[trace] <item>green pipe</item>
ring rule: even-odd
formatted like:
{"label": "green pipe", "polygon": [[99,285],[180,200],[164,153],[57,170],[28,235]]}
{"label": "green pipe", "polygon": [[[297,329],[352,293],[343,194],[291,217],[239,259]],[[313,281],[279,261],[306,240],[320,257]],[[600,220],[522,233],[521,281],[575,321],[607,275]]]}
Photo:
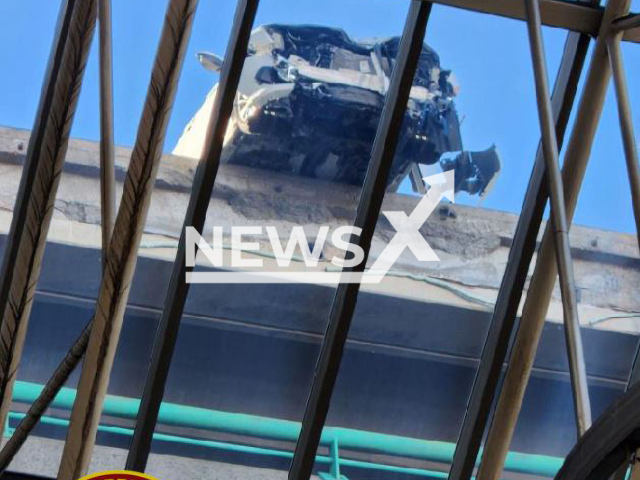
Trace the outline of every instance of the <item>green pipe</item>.
{"label": "green pipe", "polygon": [[[224,412],[163,402],[159,411],[158,424],[196,428],[214,431],[221,431],[250,436],[295,442],[300,432],[300,423],[296,422],[244,414]],[[341,448],[373,451],[385,454],[409,457],[441,463],[451,463],[456,445],[451,443],[425,440],[337,427],[324,427],[320,444],[329,445],[336,439]],[[507,471],[550,477],[554,477],[563,462],[562,458],[540,455],[509,452],[504,466]],[[104,403],[103,412],[107,415],[135,420],[141,400],[130,398],[108,395]],[[31,404],[37,398],[43,387],[35,383],[17,381],[14,388],[14,401]],[[71,410],[76,394],[75,389],[63,388],[52,403],[51,407]],[[341,463],[347,465],[347,460],[342,458]]]}
{"label": "green pipe", "polygon": [[[243,453],[247,453],[280,457],[285,458],[293,458],[292,453],[270,449],[213,441],[196,439],[166,434],[154,433],[152,437],[156,440],[221,449]],[[102,432],[127,436],[133,436],[133,430],[128,428],[102,425],[98,425],[98,430]],[[49,425],[64,427],[68,427],[69,421],[65,419],[43,416],[40,420],[41,423]],[[18,421],[25,417],[26,413],[13,412],[9,412],[9,419],[13,419]],[[329,463],[328,457],[316,459],[322,463]]]}
{"label": "green pipe", "polygon": [[[289,459],[293,458],[293,452],[221,442],[197,439],[167,434],[153,433],[154,440],[206,447],[230,451],[277,457]],[[436,478],[446,478],[447,474],[443,472],[414,468],[390,465],[347,459],[339,459],[340,464],[357,468],[369,469],[411,474]],[[128,428],[99,425],[98,430],[103,432],[133,437],[133,430]],[[68,428],[69,420],[44,416],[40,418],[40,423]],[[9,419],[18,421],[25,417],[26,413],[10,412]],[[334,459],[324,456],[318,455],[315,462],[326,464],[330,464]]]}

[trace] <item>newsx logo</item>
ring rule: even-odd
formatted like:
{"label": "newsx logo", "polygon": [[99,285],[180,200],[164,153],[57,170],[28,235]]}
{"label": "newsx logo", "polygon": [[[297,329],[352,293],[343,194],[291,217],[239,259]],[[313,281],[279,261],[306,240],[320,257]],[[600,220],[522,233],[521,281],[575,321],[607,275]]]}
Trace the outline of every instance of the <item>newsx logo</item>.
{"label": "newsx logo", "polygon": [[231,246],[226,246],[223,241],[223,227],[213,226],[212,244],[208,244],[194,227],[185,228],[186,267],[195,267],[197,250],[196,246],[214,267],[224,267],[223,250],[230,250],[231,261],[229,267],[245,269],[264,269],[263,259],[242,257],[243,252],[257,252],[260,246],[258,242],[250,241],[243,237],[267,233],[278,269],[267,272],[259,271],[187,272],[187,283],[285,283],[296,282],[319,283],[379,283],[407,247],[420,262],[440,261],[438,257],[419,230],[444,197],[454,203],[454,170],[422,178],[430,188],[409,215],[402,211],[381,211],[396,231],[393,237],[369,269],[361,273],[347,271],[363,263],[366,253],[354,240],[361,235],[361,229],[353,226],[336,227],[331,234],[331,242],[338,249],[350,254],[342,258],[336,255],[331,258],[331,264],[348,270],[344,272],[304,271],[283,270],[290,266],[297,248],[301,253],[304,264],[308,267],[317,267],[325,244],[331,230],[329,226],[320,226],[312,249],[302,226],[293,227],[285,246],[275,226],[231,226]]}

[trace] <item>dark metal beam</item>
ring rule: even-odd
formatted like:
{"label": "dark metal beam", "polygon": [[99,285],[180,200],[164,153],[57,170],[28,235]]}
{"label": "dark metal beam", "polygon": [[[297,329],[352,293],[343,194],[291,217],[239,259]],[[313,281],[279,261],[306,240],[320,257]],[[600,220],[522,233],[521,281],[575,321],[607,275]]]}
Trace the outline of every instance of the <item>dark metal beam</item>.
{"label": "dark metal beam", "polygon": [[640,43],[640,27],[635,27],[637,28],[632,28],[625,30],[622,39],[624,41],[632,42],[636,43]]}
{"label": "dark metal beam", "polygon": [[[538,252],[535,268],[523,307],[522,317],[513,346],[513,353],[509,362],[483,452],[477,480],[496,480],[500,478],[506,456],[515,428],[544,324],[556,279],[557,269],[550,228],[548,223]],[[610,20],[628,12],[629,0],[608,0],[600,34],[592,51],[591,59],[576,114],[570,139],[566,147],[562,171],[567,220],[570,225],[573,218],[580,189],[603,108],[604,100],[611,72],[608,62],[605,41],[610,29]]]}
{"label": "dark metal beam", "polygon": [[98,0],[99,36],[99,62],[100,84],[100,179],[101,201],[102,253],[102,263],[104,268],[106,264],[106,254],[114,223],[116,205],[115,194],[115,173],[113,115],[113,85],[112,62],[112,37],[111,14],[111,0]]}
{"label": "dark metal beam", "polygon": [[62,5],[39,104],[27,152],[25,164],[15,205],[7,245],[4,253],[0,283],[0,425],[4,425],[11,402],[13,384],[22,352],[35,290],[39,277],[50,223],[71,129],[97,17],[97,6],[94,0],[83,1],[67,0]]}
{"label": "dark metal beam", "polygon": [[[545,164],[541,141],[539,142],[532,174],[528,185],[502,282],[478,369],[468,404],[449,475],[449,480],[467,480],[471,478],[487,423],[514,326],[530,263],[535,250],[536,242],[549,192],[545,180]],[[590,40],[589,35],[572,32],[568,34],[551,99],[558,145],[562,145],[576,94],[579,80],[585,61]]]}
{"label": "dark metal beam", "polygon": [[58,480],[74,480],[85,475],[90,462],[102,408],[105,398],[136,264],[139,245],[141,240],[162,153],[167,129],[177,89],[183,62],[191,32],[198,0],[170,0],[168,4],[135,143],[124,184],[122,198],[108,249],[107,264],[102,277],[89,338],[58,473]]}
{"label": "dark metal beam", "polygon": [[39,422],[42,416],[50,406],[84,355],[89,341],[93,319],[93,317],[88,323],[55,370],[38,397],[30,406],[24,418],[20,421],[13,434],[5,444],[0,451],[0,475],[4,475],[6,469],[25,442],[32,431]]}
{"label": "dark metal beam", "polygon": [[[588,2],[565,0],[540,0],[541,21],[544,26],[561,28],[588,35],[595,38],[599,33],[603,15],[603,8]],[[524,5],[521,1],[498,0],[433,0],[432,3],[520,20],[526,20]],[[633,28],[637,21],[637,14],[630,14],[628,23],[622,40],[636,43],[640,43],[640,28]]]}
{"label": "dark metal beam", "polygon": [[187,272],[193,269],[186,266],[185,234],[186,227],[194,227],[197,231],[202,232],[220,161],[224,138],[248,48],[249,39],[259,0],[239,0],[236,9],[235,16],[205,140],[204,155],[198,166],[167,293],[162,316],[156,334],[150,363],[135,429],[126,464],[127,469],[143,472],[145,469],[151,446],[151,441],[163,395],[177,337],[180,323],[189,288],[186,279]]}
{"label": "dark metal beam", "polygon": [[[603,9],[596,5],[575,1],[549,0],[540,0],[541,19],[544,26],[557,27],[594,36],[598,34],[603,14]],[[525,21],[526,17],[524,3],[520,1],[502,0],[434,0],[433,3],[505,17]]]}
{"label": "dark metal beam", "polygon": [[617,19],[612,22],[612,30],[618,32],[636,28],[640,27],[640,14],[630,14]]}
{"label": "dark metal beam", "polygon": [[[423,44],[426,27],[431,9],[431,3],[418,0],[412,0],[399,49],[371,153],[371,157],[359,201],[354,226],[361,229],[360,236],[352,235],[351,242],[360,246],[364,252],[364,258],[357,266],[343,269],[345,273],[364,272],[377,220],[385,193],[387,179],[394,157],[397,144],[402,128],[406,107]],[[321,434],[326,418],[353,314],[355,310],[359,289],[359,283],[340,283],[336,290],[321,351],[316,365],[312,387],[307,402],[301,430],[288,476],[289,480],[309,480],[312,471]]]}

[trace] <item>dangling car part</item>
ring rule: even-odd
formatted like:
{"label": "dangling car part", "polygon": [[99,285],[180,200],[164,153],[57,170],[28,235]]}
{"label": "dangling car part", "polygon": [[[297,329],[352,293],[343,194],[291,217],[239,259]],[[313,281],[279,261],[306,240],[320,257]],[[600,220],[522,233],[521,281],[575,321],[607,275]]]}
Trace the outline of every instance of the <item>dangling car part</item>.
{"label": "dangling car part", "polygon": [[[225,142],[221,162],[236,164],[353,185],[362,185],[367,168],[370,153],[400,41],[399,37],[355,42],[343,30],[318,26],[272,25],[260,26],[252,32],[249,49]],[[495,146],[482,152],[463,152],[459,121],[453,100],[458,90],[450,70],[441,70],[439,58],[435,51],[424,45],[407,107],[402,135],[387,187],[394,191],[409,174],[416,191],[423,189],[419,165],[440,164],[443,170],[456,169],[456,190],[483,195],[500,171],[500,161]],[[199,157],[203,134],[191,131],[199,115],[207,119],[213,103],[215,88],[187,128],[173,153],[180,155]],[[210,53],[198,53],[199,62],[208,70],[220,71],[224,59]],[[462,152],[452,158],[440,160],[444,152]]]}

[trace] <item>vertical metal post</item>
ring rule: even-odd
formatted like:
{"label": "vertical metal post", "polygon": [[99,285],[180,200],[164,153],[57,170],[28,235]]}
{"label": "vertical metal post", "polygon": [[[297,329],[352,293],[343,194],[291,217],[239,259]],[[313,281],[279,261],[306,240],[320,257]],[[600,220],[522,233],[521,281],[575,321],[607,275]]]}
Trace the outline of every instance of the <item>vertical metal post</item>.
{"label": "vertical metal post", "polygon": [[[100,150],[102,252],[103,273],[106,266],[106,255],[113,227],[115,211],[115,177],[113,124],[112,47],[111,6],[110,0],[99,0],[98,5],[99,35],[100,93],[100,125],[101,129]],[[26,415],[20,422],[11,437],[0,451],[0,472],[4,472],[58,392],[66,382],[86,351],[93,320],[92,317],[54,372],[35,402],[31,405]]]}
{"label": "vertical metal post", "polygon": [[0,329],[0,425],[4,425],[11,402],[13,386],[22,352],[35,291],[41,268],[48,230],[53,213],[53,207],[61,175],[72,123],[95,26],[97,7],[95,0],[80,1],[69,0],[63,2],[34,126],[32,131],[3,260],[0,282],[0,315],[2,315]]}
{"label": "vertical metal post", "polygon": [[[547,226],[538,255],[535,269],[523,308],[522,318],[512,349],[511,357],[483,454],[477,480],[499,480],[511,441],[545,319],[557,272],[554,249],[550,235],[550,225]],[[629,6],[629,0],[609,0],[604,12],[600,33],[593,51],[573,129],[566,152],[562,173],[563,177],[567,219],[570,224],[573,217],[580,187],[591,150],[594,135],[600,118],[611,71],[608,62],[606,47],[602,36],[607,34],[611,20],[625,13]]]}
{"label": "vertical metal post", "polygon": [[[364,271],[377,220],[385,193],[387,178],[394,158],[396,147],[402,128],[407,103],[415,72],[423,46],[425,31],[431,9],[431,3],[419,0],[412,0],[399,49],[371,153],[371,158],[360,197],[354,225],[362,230],[360,236],[352,236],[351,243],[357,244],[364,250],[364,259],[355,267],[344,269],[346,273]],[[360,284],[340,283],[336,290],[319,358],[316,365],[313,383],[307,402],[301,430],[288,476],[288,480],[308,480],[311,474],[321,434],[328,411],[344,348],[357,300]]]}
{"label": "vertical metal post", "polygon": [[547,77],[546,60],[544,50],[538,0],[525,0],[527,22],[534,74],[539,118],[550,194],[551,210],[550,222],[553,227],[556,258],[563,306],[565,333],[566,338],[578,436],[582,436],[591,424],[591,412],[583,349],[577,307],[576,288],[568,235],[569,225],[567,220],[561,174],[559,164],[559,154],[554,129]]}
{"label": "vertical metal post", "polygon": [[614,83],[618,110],[620,127],[624,149],[627,168],[631,191],[633,209],[636,225],[637,235],[640,249],[640,169],[638,153],[635,136],[628,91],[622,56],[620,46],[621,39],[624,32],[621,31],[610,36],[607,41],[607,45]]}
{"label": "vertical metal post", "polygon": [[211,114],[205,140],[204,155],[197,169],[178,248],[174,262],[163,311],[156,334],[151,359],[132,441],[126,463],[126,469],[144,472],[150,450],[152,438],[178,334],[180,321],[188,293],[189,286],[186,282],[186,272],[193,270],[186,267],[185,233],[186,227],[194,227],[197,231],[202,232],[219,164],[224,138],[245,59],[252,27],[259,2],[258,0],[239,0],[237,7],[214,104]]}
{"label": "vertical metal post", "polygon": [[[476,376],[468,403],[449,474],[449,480],[470,480],[488,421],[503,365],[506,358],[510,339],[534,250],[548,195],[545,179],[545,163],[541,142],[537,150],[533,169],[510,250],[509,257],[498,296]],[[588,35],[570,31],[567,37],[552,96],[552,103],[558,144],[562,145],[576,94],[577,86],[585,60],[590,40]]]}
{"label": "vertical metal post", "polygon": [[108,251],[106,268],[102,278],[87,350],[84,360],[58,475],[58,480],[74,480],[84,475],[90,461],[102,407],[105,397],[136,263],[139,244],[141,239],[164,143],[165,135],[177,89],[181,69],[193,23],[197,0],[171,0],[168,6],[136,140],[123,189],[123,194]]}
{"label": "vertical metal post", "polygon": [[113,129],[113,88],[112,53],[111,0],[98,0],[99,36],[99,62],[100,84],[100,178],[101,204],[102,250],[102,264],[104,269],[106,265],[106,255],[113,227],[116,207],[115,196],[114,134]]}
{"label": "vertical metal post", "polygon": [[[607,46],[614,84],[621,132],[629,180],[639,248],[640,250],[640,170],[637,146],[635,142],[635,136],[625,72],[620,45],[624,30],[620,29],[617,33],[612,33],[607,40]],[[636,383],[640,377],[640,341],[629,378],[627,388]],[[640,479],[640,471],[636,462],[632,461],[630,480],[636,480]],[[625,479],[630,464],[625,464],[619,468],[616,474],[616,479]],[[619,20],[612,24],[613,29],[618,29]],[[633,16],[631,20],[640,21],[640,16]],[[634,455],[637,459],[640,451],[636,451]]]}

